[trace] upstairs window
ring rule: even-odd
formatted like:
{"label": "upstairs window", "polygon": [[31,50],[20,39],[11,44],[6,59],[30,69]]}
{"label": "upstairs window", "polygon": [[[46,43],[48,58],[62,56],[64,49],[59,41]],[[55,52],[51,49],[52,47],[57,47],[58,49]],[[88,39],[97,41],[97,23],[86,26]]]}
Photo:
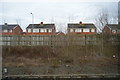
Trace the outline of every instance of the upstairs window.
{"label": "upstairs window", "polygon": [[43,32],[47,32],[47,30],[46,29],[42,29],[39,31]]}
{"label": "upstairs window", "polygon": [[33,32],[39,32],[39,29],[33,29]]}
{"label": "upstairs window", "polygon": [[112,33],[116,33],[116,30],[112,30]]}
{"label": "upstairs window", "polygon": [[82,29],[76,29],[75,32],[82,32]]}
{"label": "upstairs window", "polygon": [[70,29],[70,32],[74,32],[74,29]]}
{"label": "upstairs window", "polygon": [[95,29],[91,29],[91,32],[95,32]]}
{"label": "upstairs window", "polygon": [[9,32],[12,32],[12,30],[9,30]]}
{"label": "upstairs window", "polygon": [[52,29],[48,29],[48,32],[52,32]]}
{"label": "upstairs window", "polygon": [[90,32],[90,29],[83,29],[83,32]]}
{"label": "upstairs window", "polygon": [[3,30],[3,32],[8,32],[8,30]]}
{"label": "upstairs window", "polygon": [[31,33],[31,29],[27,29],[29,33],[30,31]]}

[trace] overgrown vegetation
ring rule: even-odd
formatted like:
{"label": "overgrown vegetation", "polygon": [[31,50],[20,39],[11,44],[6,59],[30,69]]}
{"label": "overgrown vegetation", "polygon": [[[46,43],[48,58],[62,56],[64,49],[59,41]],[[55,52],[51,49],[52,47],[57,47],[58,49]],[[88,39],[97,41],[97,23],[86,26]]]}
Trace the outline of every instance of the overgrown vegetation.
{"label": "overgrown vegetation", "polygon": [[[77,45],[65,44],[61,46],[28,46],[3,46],[3,51],[2,49],[3,57],[3,66],[15,66],[19,67],[24,66],[37,66],[50,65],[55,68],[59,66],[64,64],[64,65],[68,64],[73,65],[79,65],[83,64],[90,63],[90,61],[96,63],[97,65],[97,62],[102,61],[103,63],[107,61],[105,60],[109,60],[111,62],[113,59],[113,55],[116,55],[116,61],[118,57],[119,49],[120,45],[117,43],[118,44],[114,44],[112,43],[117,41],[113,41],[117,39],[115,39],[111,41],[109,40],[113,39],[113,37],[106,35],[103,36],[105,37],[101,37],[101,35],[96,35],[97,37],[95,41],[97,42],[91,42],[90,44],[89,40],[87,40],[85,45]],[[73,38],[68,41],[68,42],[72,43],[74,42]],[[117,42],[119,42],[119,38],[116,40],[118,40]],[[103,43],[102,41],[103,38]],[[95,59],[95,62],[94,61]]]}

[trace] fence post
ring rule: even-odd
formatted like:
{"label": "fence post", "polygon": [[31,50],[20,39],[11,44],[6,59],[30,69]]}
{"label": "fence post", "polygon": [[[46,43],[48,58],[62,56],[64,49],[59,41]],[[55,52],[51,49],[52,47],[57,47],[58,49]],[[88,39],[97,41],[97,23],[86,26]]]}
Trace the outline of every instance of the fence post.
{"label": "fence post", "polygon": [[86,33],[85,35],[85,57],[87,53],[87,44]]}

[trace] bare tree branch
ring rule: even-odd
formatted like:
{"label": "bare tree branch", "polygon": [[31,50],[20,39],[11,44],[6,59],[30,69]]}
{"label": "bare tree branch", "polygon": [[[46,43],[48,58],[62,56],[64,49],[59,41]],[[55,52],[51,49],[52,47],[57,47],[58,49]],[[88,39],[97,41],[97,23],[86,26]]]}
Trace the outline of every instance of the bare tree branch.
{"label": "bare tree branch", "polygon": [[107,11],[106,10],[102,10],[98,15],[98,16],[95,20],[95,22],[97,26],[97,27],[99,30],[101,32],[105,25],[109,23],[109,15]]}

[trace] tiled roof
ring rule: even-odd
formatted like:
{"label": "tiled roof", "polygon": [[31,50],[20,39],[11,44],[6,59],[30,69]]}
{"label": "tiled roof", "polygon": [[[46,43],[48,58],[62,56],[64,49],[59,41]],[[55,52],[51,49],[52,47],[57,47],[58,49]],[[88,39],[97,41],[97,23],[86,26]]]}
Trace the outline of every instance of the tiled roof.
{"label": "tiled roof", "polygon": [[68,24],[68,28],[96,28],[94,24]]}
{"label": "tiled roof", "polygon": [[107,26],[112,29],[120,29],[120,24],[108,24],[105,26]]}
{"label": "tiled roof", "polygon": [[28,24],[30,25],[26,28],[54,28],[55,25],[53,24]]}
{"label": "tiled roof", "polygon": [[3,30],[9,30],[7,29],[11,30],[17,26],[19,25],[17,24],[12,25],[10,24],[11,25],[8,24],[6,25],[0,25],[0,29]]}

